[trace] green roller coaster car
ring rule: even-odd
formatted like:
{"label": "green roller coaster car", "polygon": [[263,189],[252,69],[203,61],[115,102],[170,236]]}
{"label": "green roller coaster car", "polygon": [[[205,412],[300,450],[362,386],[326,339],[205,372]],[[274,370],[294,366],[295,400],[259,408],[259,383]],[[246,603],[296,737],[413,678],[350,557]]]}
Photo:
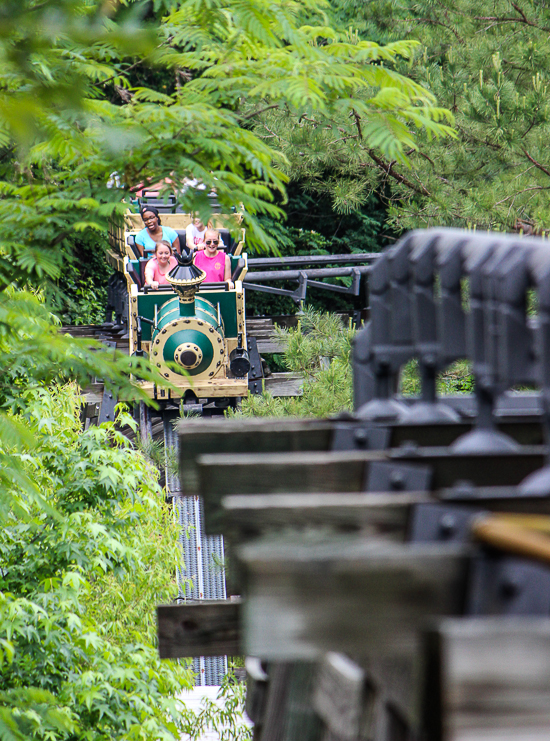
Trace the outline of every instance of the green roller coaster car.
{"label": "green roller coaster car", "polygon": [[[144,383],[143,387],[148,396],[155,399],[235,399],[247,395],[249,363],[246,354],[247,342],[245,320],[245,301],[242,281],[247,271],[247,255],[242,253],[244,234],[238,215],[214,217],[214,227],[232,225],[231,231],[223,228],[225,242],[231,250],[232,286],[228,283],[201,283],[205,275],[189,262],[193,271],[202,273],[202,278],[194,283],[191,299],[185,298],[180,290],[176,296],[172,285],[155,291],[145,286],[144,271],[147,260],[136,247],[134,237],[142,227],[139,215],[128,211],[120,222],[111,224],[107,262],[115,271],[109,283],[109,304],[121,321],[127,325],[130,353],[146,354],[173,388]],[[162,213],[162,223],[175,229],[180,236],[180,244],[185,245],[185,228],[191,221],[191,215]],[[231,233],[239,235],[239,241],[231,240]]]}

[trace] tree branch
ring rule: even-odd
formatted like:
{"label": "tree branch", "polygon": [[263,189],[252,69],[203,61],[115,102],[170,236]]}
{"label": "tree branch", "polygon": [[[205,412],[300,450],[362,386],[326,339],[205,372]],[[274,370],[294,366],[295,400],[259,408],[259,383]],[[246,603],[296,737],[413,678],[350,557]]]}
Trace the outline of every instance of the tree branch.
{"label": "tree branch", "polygon": [[423,157],[425,159],[431,164],[435,171],[435,164],[431,158],[420,150],[417,151],[417,152],[419,156]]}
{"label": "tree branch", "polygon": [[342,141],[346,142],[349,139],[355,139],[360,138],[358,134],[353,135],[348,135],[331,141],[327,143],[327,147],[334,145],[334,144]]}
{"label": "tree branch", "polygon": [[362,140],[363,138],[362,131],[360,123],[360,117],[354,109],[352,112],[354,117],[356,126],[358,133],[359,139]]}
{"label": "tree branch", "polygon": [[420,188],[402,175],[393,169],[393,163],[388,164],[375,154],[371,148],[368,153],[371,158],[378,166],[382,170],[390,177],[409,188],[420,195],[429,196],[432,194],[420,183]]}
{"label": "tree branch", "polygon": [[499,23],[522,23],[531,27],[537,28],[544,31],[550,31],[550,28],[538,25],[534,22],[529,20],[521,9],[516,3],[512,2],[512,6],[521,17],[506,17],[490,16],[486,17],[482,16],[474,16],[474,20],[489,21]]}
{"label": "tree branch", "polygon": [[524,12],[516,3],[512,2],[511,4],[512,6],[518,13],[523,19],[525,23],[530,25],[530,23],[527,18]]}
{"label": "tree branch", "polygon": [[550,186],[533,186],[524,189],[505,198],[500,201],[495,203],[494,206],[499,205],[513,198],[514,199],[523,193],[528,192],[540,190],[546,190],[550,189]]}
{"label": "tree branch", "polygon": [[239,117],[241,121],[247,120],[255,116],[260,115],[265,112],[271,109],[279,108],[279,104],[278,103],[272,104],[261,109]]}
{"label": "tree branch", "polygon": [[473,143],[479,144],[483,144],[493,149],[498,150],[502,149],[502,145],[495,144],[487,140],[481,140],[468,133],[466,130],[459,125],[456,125],[457,130],[458,129],[465,139]]}
{"label": "tree branch", "polygon": [[524,149],[522,150],[527,158],[535,167],[539,169],[543,172],[550,177],[550,170],[549,170],[541,164],[534,159],[527,151],[527,150]]}
{"label": "tree branch", "polygon": [[442,22],[438,20],[426,18],[414,19],[411,18],[406,20],[415,21],[425,24],[436,25],[442,26],[451,32],[461,44],[465,43],[464,39],[458,34],[458,32],[449,25]]}
{"label": "tree branch", "polygon": [[536,122],[535,118],[533,118],[530,124],[524,133],[522,134],[522,138],[524,138],[529,132],[532,129]]}

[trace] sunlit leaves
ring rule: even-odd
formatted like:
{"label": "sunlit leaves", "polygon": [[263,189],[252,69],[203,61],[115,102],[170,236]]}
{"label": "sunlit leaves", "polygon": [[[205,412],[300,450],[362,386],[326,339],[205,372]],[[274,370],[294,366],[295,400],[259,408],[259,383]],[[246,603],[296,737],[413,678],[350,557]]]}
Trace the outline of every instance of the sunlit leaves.
{"label": "sunlit leaves", "polygon": [[[15,480],[9,487],[9,498],[3,503],[0,544],[0,722],[18,739],[63,739],[67,738],[108,739],[173,739],[179,737],[175,695],[190,682],[187,670],[161,663],[152,644],[152,619],[135,624],[136,610],[118,614],[116,627],[108,620],[113,601],[103,593],[108,589],[131,600],[134,586],[139,584],[142,616],[150,612],[153,599],[166,600],[172,583],[164,558],[153,570],[148,565],[161,543],[166,556],[175,550],[175,538],[168,524],[161,528],[164,518],[155,472],[117,431],[113,423],[81,433],[78,398],[74,385],[53,389],[38,388],[27,391],[24,415],[18,415],[17,422],[35,442],[19,465],[34,478],[42,499],[33,499]],[[118,423],[128,421],[124,412]]]}
{"label": "sunlit leaves", "polygon": [[[10,174],[10,180],[30,183],[33,192],[17,220],[8,209],[23,192],[13,194],[2,215],[13,244],[29,245],[37,219],[43,222],[34,244],[55,255],[42,263],[20,257],[17,249],[8,250],[20,269],[38,279],[58,272],[56,252],[64,232],[81,229],[84,223],[103,229],[107,221],[90,202],[119,203],[126,191],[141,181],[166,182],[179,193],[183,209],[207,212],[208,202],[200,191],[185,188],[185,177],[203,181],[208,190],[214,187],[224,211],[242,205],[251,248],[272,246],[256,215],[280,213],[272,204],[274,194],[284,192],[286,177],[279,166],[281,157],[245,123],[251,105],[290,107],[295,114],[347,115],[355,103],[388,118],[385,136],[376,135],[370,145],[381,147],[387,156],[397,153],[402,161],[414,137],[408,125],[425,126],[437,137],[450,132],[431,113],[433,99],[423,87],[392,69],[393,60],[412,57],[415,41],[394,42],[383,47],[329,27],[327,17],[328,3],[310,1],[301,3],[266,0],[193,0],[177,3],[156,3],[156,11],[167,13],[162,21],[140,27],[138,3],[116,19],[109,5],[72,0],[57,4],[49,0],[27,13],[15,7],[7,28],[17,28],[17,33],[0,35],[0,59],[6,59],[0,77],[0,138],[20,145],[17,167]],[[174,95],[141,87],[132,90],[125,73],[140,63],[173,70],[178,81]],[[115,104],[104,99],[113,86],[123,92]],[[117,171],[122,189],[106,188],[113,172]],[[21,43],[33,53],[24,64],[17,51]],[[56,211],[60,192],[66,204]],[[404,123],[400,128],[390,119],[391,114]],[[422,116],[404,109],[424,108]],[[404,106],[392,90],[408,99]],[[387,93],[383,101],[376,92]]]}

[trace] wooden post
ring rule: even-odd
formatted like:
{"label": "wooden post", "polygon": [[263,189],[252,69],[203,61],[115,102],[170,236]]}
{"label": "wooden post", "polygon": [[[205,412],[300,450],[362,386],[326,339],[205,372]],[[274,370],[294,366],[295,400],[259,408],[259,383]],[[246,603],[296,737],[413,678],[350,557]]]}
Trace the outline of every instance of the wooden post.
{"label": "wooden post", "polygon": [[456,615],[461,613],[467,570],[467,551],[456,546],[400,545],[347,537],[318,542],[279,537],[276,541],[255,542],[242,547],[238,554],[246,569],[247,598],[243,606],[244,647],[248,654],[279,661],[316,660],[328,651],[342,652],[352,657],[377,678],[377,683],[393,693],[395,706],[400,708],[409,723],[416,726],[418,719],[415,698],[420,632],[427,618],[433,615]]}
{"label": "wooden post", "polygon": [[370,463],[387,461],[432,468],[432,490],[453,486],[458,481],[467,480],[478,486],[494,486],[517,485],[529,474],[541,467],[544,462],[544,447],[524,447],[519,452],[488,454],[454,454],[451,450],[442,448],[357,452],[294,452],[262,454],[232,454],[202,455],[198,458],[199,490],[204,499],[206,533],[220,532],[221,520],[220,504],[223,497],[235,494],[266,494],[340,492],[358,492],[366,490]]}
{"label": "wooden post", "polygon": [[424,710],[427,741],[548,741],[550,737],[550,620],[546,618],[488,618],[443,619],[429,636],[426,681],[424,685]]}
{"label": "wooden post", "polygon": [[178,433],[180,437],[180,476],[183,489],[187,495],[196,495],[200,493],[197,466],[197,458],[203,454],[292,451],[328,450],[332,424],[329,420],[261,419],[212,419],[203,420],[186,420],[178,424]]}

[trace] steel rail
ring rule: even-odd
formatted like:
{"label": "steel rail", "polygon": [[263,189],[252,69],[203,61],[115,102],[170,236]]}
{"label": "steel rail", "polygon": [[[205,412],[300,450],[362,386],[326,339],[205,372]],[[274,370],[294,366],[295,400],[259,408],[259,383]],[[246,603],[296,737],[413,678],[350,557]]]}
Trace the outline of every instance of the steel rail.
{"label": "steel rail", "polygon": [[245,277],[244,284],[266,281],[285,280],[299,280],[301,276],[305,275],[308,279],[353,276],[357,270],[361,274],[368,274],[371,270],[371,266],[362,266],[344,267],[295,270],[268,271],[248,272]]}
{"label": "steel rail", "polygon": [[297,267],[311,265],[326,265],[342,263],[351,263],[355,264],[360,263],[372,262],[379,257],[379,253],[352,253],[354,254],[336,255],[331,255],[279,257],[261,258],[248,258],[248,266],[251,268],[288,267]]}

